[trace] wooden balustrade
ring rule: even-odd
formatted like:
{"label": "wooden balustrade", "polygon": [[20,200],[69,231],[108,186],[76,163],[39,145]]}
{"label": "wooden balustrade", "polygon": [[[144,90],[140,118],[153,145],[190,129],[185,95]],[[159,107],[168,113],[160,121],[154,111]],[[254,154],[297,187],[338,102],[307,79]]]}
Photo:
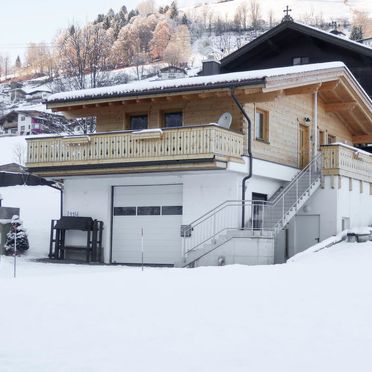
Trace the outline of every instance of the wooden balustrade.
{"label": "wooden balustrade", "polygon": [[205,125],[207,126],[184,127],[160,130],[160,129],[149,130],[140,132],[126,131],[77,136],[53,137],[39,137],[28,139],[27,164],[29,168],[68,166],[93,164],[143,162],[194,159],[221,157],[228,160],[240,159],[243,152],[243,134],[236,133],[215,125]]}
{"label": "wooden balustrade", "polygon": [[341,144],[330,145],[322,146],[323,162],[323,175],[340,175],[368,182],[372,182],[372,154],[365,152],[353,147]]}

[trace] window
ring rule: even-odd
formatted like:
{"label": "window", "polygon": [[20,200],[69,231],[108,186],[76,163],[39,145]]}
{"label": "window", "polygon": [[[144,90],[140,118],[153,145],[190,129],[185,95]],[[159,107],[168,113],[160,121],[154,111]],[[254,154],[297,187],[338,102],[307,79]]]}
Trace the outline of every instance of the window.
{"label": "window", "polygon": [[292,64],[295,65],[300,65],[309,64],[310,60],[309,61],[309,57],[295,57],[293,58],[292,59]]}
{"label": "window", "polygon": [[163,206],[162,209],[162,215],[182,215],[182,206]]}
{"label": "window", "polygon": [[267,142],[269,141],[268,118],[268,112],[262,110],[256,109],[255,118],[255,135],[257,140],[259,140]]}
{"label": "window", "polygon": [[134,116],[130,116],[130,129],[133,130],[138,130],[147,129],[148,127],[148,116],[146,115],[132,115]]}
{"label": "window", "polygon": [[141,216],[148,215],[160,215],[160,206],[144,206],[142,207],[137,207],[137,215]]}
{"label": "window", "polygon": [[329,144],[331,144],[336,142],[336,137],[332,135],[329,135],[328,133],[327,142]]}
{"label": "window", "polygon": [[25,116],[21,116],[21,121],[25,121]]}
{"label": "window", "polygon": [[164,113],[164,126],[167,128],[178,127],[182,126],[183,122],[183,113],[181,112],[166,112],[168,113]]}
{"label": "window", "polygon": [[114,216],[131,216],[136,215],[136,207],[114,207]]}
{"label": "window", "polygon": [[326,144],[325,141],[325,134],[324,130],[319,130],[318,140],[319,150],[321,145],[325,145]]}

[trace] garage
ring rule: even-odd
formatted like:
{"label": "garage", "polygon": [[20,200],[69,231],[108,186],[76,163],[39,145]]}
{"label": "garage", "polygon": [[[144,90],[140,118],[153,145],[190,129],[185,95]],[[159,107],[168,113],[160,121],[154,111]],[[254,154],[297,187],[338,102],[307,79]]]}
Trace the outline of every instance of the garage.
{"label": "garage", "polygon": [[113,187],[113,219],[112,242],[112,263],[135,264],[141,264],[142,230],[143,230],[144,264],[171,265],[181,257],[181,246],[180,227],[182,223],[182,184],[169,184],[163,185],[117,186]]}

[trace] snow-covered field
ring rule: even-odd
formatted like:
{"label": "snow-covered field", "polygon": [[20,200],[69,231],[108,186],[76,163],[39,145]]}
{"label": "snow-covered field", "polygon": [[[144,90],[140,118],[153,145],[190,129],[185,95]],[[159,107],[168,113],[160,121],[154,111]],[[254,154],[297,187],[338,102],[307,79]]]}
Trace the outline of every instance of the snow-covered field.
{"label": "snow-covered field", "polygon": [[371,371],[372,325],[372,242],[364,243],[341,243],[331,248],[301,256],[289,264],[272,266],[237,266],[190,269],[157,269],[99,266],[84,266],[34,263],[20,260],[17,279],[12,279],[12,260],[2,258],[0,265],[0,372],[149,371],[215,371],[261,371],[290,372]]}
{"label": "snow-covered field", "polygon": [[[27,231],[30,243],[30,249],[27,254],[31,256],[46,256],[49,249],[50,223],[51,219],[59,217],[60,195],[60,191],[44,186],[16,186],[12,187],[0,187],[0,193],[3,199],[2,206],[7,207],[16,207],[20,208],[20,216]],[[25,161],[26,149],[26,142],[25,137],[17,136],[12,137],[0,137],[0,165],[11,163],[19,163]]]}

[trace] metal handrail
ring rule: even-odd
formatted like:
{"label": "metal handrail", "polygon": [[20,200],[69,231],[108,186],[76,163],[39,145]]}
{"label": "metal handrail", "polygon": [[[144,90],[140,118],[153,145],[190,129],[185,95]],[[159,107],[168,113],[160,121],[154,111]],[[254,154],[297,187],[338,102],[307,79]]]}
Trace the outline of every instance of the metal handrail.
{"label": "metal handrail", "polygon": [[294,182],[304,174],[305,174],[310,167],[316,162],[322,159],[322,154],[320,153],[315,157],[299,172],[293,177],[289,184],[287,184],[281,192],[282,193],[279,193],[275,199],[270,202],[274,204],[278,201],[279,197],[280,198],[285,194],[287,193],[288,189],[292,186]]}
{"label": "metal handrail", "polygon": [[[250,225],[246,228],[242,227],[237,229],[243,230],[262,231],[272,231],[276,234],[285,222],[286,217],[293,207],[297,205],[300,198],[308,192],[315,181],[319,180],[321,173],[321,162],[312,173],[312,166],[323,160],[320,153],[302,170],[295,176],[292,180],[278,195],[273,201],[234,200],[227,200],[207,212],[184,228],[184,238],[190,237],[195,229],[204,223],[209,223],[204,230],[199,230],[200,240],[192,243],[192,247],[186,250],[184,245],[184,253],[187,254],[221,234],[225,230],[235,229],[232,227],[227,227],[226,221],[222,221],[226,224],[216,229],[215,225],[216,218],[222,214],[228,207],[246,207],[251,208],[251,216]],[[260,206],[259,212],[262,212],[262,219],[253,219],[254,206]],[[299,183],[302,179],[306,180],[305,188],[299,189]],[[294,186],[296,191],[296,195],[288,197],[288,194],[293,191]],[[214,231],[207,236],[203,236],[205,232],[211,229]],[[227,217],[227,212],[224,212],[226,216],[222,215],[222,218]],[[259,226],[254,226],[257,222]],[[277,207],[281,208],[280,212]],[[277,216],[278,212],[280,217]]]}

